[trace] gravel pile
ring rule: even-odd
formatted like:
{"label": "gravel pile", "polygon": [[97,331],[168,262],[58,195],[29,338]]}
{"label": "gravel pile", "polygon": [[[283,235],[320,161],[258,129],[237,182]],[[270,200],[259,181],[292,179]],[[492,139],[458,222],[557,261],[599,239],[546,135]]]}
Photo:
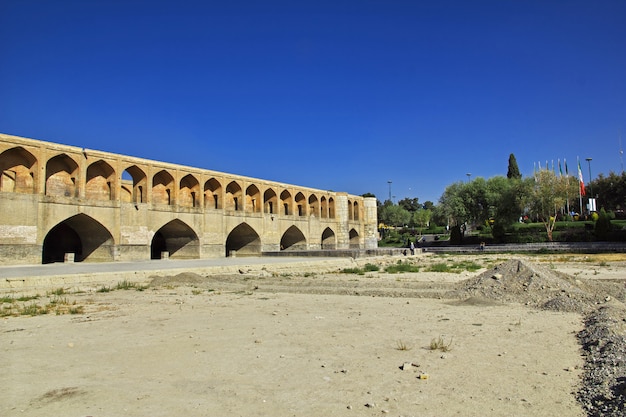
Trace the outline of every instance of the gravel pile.
{"label": "gravel pile", "polygon": [[589,416],[622,417],[626,415],[626,319],[624,306],[617,303],[595,309],[586,316],[584,329],[577,335],[586,357],[585,371],[582,386],[578,393],[578,400],[587,412]]}

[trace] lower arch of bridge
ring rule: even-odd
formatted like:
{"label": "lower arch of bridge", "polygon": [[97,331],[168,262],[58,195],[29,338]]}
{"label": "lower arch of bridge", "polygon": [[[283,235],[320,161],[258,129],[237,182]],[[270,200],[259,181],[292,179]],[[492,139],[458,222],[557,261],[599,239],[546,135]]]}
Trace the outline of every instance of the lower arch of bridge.
{"label": "lower arch of bridge", "polygon": [[66,253],[74,254],[74,261],[81,262],[85,260],[92,261],[113,261],[113,238],[110,232],[100,223],[88,215],[82,214],[78,214],[67,219],[54,226],[47,234],[43,241],[42,258],[42,263],[64,262]]}
{"label": "lower arch of bridge", "polygon": [[281,239],[280,246],[281,250],[307,250],[306,239],[302,232],[295,226],[291,226],[286,230]]}
{"label": "lower arch of bridge", "polygon": [[327,227],[323,232],[322,234],[321,243],[321,249],[336,249],[336,238],[335,234],[331,228]]}
{"label": "lower arch of bridge", "polygon": [[359,248],[359,236],[358,232],[354,229],[351,229],[349,233],[349,244],[350,248]]}
{"label": "lower arch of bridge", "polygon": [[176,259],[196,259],[200,257],[199,248],[200,250],[199,240],[196,233],[187,224],[180,220],[176,219],[167,223],[158,230],[153,237],[151,244],[151,259],[161,259],[166,252],[168,257]]}
{"label": "lower arch of bridge", "polygon": [[250,226],[246,223],[241,223],[230,232],[226,240],[225,247],[227,257],[235,255],[239,256],[244,255],[242,256],[261,255],[261,239],[257,232]]}

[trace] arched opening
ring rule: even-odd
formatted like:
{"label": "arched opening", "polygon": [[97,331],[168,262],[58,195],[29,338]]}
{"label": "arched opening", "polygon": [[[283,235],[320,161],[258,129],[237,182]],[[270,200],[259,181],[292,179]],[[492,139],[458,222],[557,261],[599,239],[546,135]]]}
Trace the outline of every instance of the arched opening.
{"label": "arched opening", "polygon": [[265,213],[272,214],[276,214],[277,212],[277,196],[275,191],[274,190],[270,188],[265,191],[264,196],[264,209]]}
{"label": "arched opening", "polygon": [[43,241],[42,263],[64,262],[65,254],[74,254],[74,262],[89,261],[99,261],[108,262],[113,261],[113,238],[109,231],[101,224],[91,217],[84,214],[79,214],[69,218],[58,224],[49,231]]}
{"label": "arched opening", "polygon": [[121,185],[122,193],[120,197],[121,201],[125,202],[140,203],[147,203],[145,192],[147,188],[147,177],[143,170],[134,165],[127,168],[122,174],[122,183]]}
{"label": "arched opening", "polygon": [[0,154],[0,191],[6,192],[25,193],[31,194],[36,192],[37,160],[32,154],[21,147],[17,147],[5,151]]}
{"label": "arched opening", "polygon": [[216,178],[212,178],[206,182],[204,186],[204,207],[211,209],[219,209],[223,208],[222,193],[222,187],[219,181]]}
{"label": "arched opening", "polygon": [[49,160],[46,165],[46,177],[45,196],[53,196],[78,197],[78,188],[76,182],[78,175],[78,164],[71,158],[65,154],[61,154],[54,157]]}
{"label": "arched opening", "polygon": [[173,198],[174,186],[174,180],[171,174],[164,170],[163,170],[154,175],[152,182],[152,202],[155,204],[171,205],[174,204]]}
{"label": "arched opening", "polygon": [[281,239],[280,246],[281,250],[306,250],[307,248],[306,239],[302,232],[295,226],[291,226],[286,230]]}
{"label": "arched opening", "polygon": [[321,209],[321,218],[328,218],[328,205],[326,197],[321,197],[320,203]]}
{"label": "arched opening", "polygon": [[332,229],[328,228],[327,228],[323,231],[321,239],[321,248],[324,249],[336,249],[336,238],[335,234]]}
{"label": "arched opening", "polygon": [[350,248],[354,248],[358,249],[360,247],[359,240],[359,236],[358,232],[354,229],[351,229],[349,233],[349,244]]}
{"label": "arched opening", "polygon": [[353,204],[349,199],[348,201],[348,220],[354,220],[353,215],[354,215],[353,208]]}
{"label": "arched opening", "polygon": [[354,215],[353,216],[353,220],[357,221],[360,219],[359,210],[359,206],[358,202],[355,201],[353,204]]}
{"label": "arched opening", "polygon": [[85,199],[98,200],[110,200],[114,199],[113,191],[113,187],[115,183],[115,172],[111,166],[102,160],[99,160],[88,166],[86,175],[85,194]]}
{"label": "arched opening", "polygon": [[226,210],[237,211],[242,210],[242,202],[241,198],[242,194],[242,188],[237,182],[233,181],[226,186],[226,201],[225,208]]}
{"label": "arched opening", "polygon": [[199,182],[193,175],[189,174],[181,179],[179,189],[179,198],[178,202],[179,206],[184,207],[199,207],[200,203],[199,199]]}
{"label": "arched opening", "polygon": [[335,218],[335,202],[333,198],[329,198],[328,205],[328,212],[329,218]]}
{"label": "arched opening", "polygon": [[320,216],[319,207],[319,203],[317,197],[313,194],[309,197],[308,201],[309,207],[309,215],[313,217],[318,217]]}
{"label": "arched opening", "polygon": [[254,185],[250,185],[246,190],[246,211],[253,213],[260,213],[262,206],[260,196],[260,192],[258,188]]}
{"label": "arched opening", "polygon": [[284,215],[288,215],[292,214],[292,197],[290,193],[286,190],[280,194],[280,196],[282,207],[282,212]]}
{"label": "arched opening", "polygon": [[260,237],[252,227],[245,223],[241,223],[230,232],[226,240],[225,248],[226,250],[226,256],[257,256],[261,254],[261,241]]}
{"label": "arched opening", "polygon": [[295,197],[296,212],[298,216],[306,216],[307,210],[306,199],[302,192],[298,192]]}
{"label": "arched opening", "polygon": [[199,258],[199,240],[195,232],[186,224],[180,220],[174,219],[163,226],[154,234],[151,244],[151,259],[159,259],[166,257],[177,259],[195,259]]}

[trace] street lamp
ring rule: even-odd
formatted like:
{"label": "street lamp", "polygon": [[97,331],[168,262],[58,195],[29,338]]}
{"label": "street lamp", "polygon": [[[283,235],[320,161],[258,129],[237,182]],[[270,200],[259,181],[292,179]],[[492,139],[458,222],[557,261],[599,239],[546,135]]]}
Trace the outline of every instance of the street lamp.
{"label": "street lamp", "polygon": [[468,178],[468,182],[472,181],[471,180],[471,175],[473,174],[469,173],[466,173],[466,175]]}
{"label": "street lamp", "polygon": [[390,180],[386,181],[388,182],[389,188],[389,201],[392,202],[392,196],[391,187],[392,181]]}

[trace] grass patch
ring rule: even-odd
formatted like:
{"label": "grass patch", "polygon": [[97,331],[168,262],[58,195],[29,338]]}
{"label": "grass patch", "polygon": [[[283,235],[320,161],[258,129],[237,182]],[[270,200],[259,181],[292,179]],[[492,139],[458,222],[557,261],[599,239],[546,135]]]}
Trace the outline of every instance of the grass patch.
{"label": "grass patch", "polygon": [[388,266],[385,268],[385,272],[390,273],[405,273],[418,272],[420,271],[420,267],[409,263],[398,262],[397,264]]}
{"label": "grass patch", "polygon": [[107,293],[111,291],[111,288],[107,286],[102,286],[96,290],[96,292],[101,293]]}
{"label": "grass patch", "polygon": [[349,274],[353,274],[364,275],[364,271],[362,269],[358,268],[345,268],[341,270],[341,273]]}
{"label": "grass patch", "polygon": [[66,293],[65,289],[61,287],[62,288],[58,288],[48,293],[47,295],[62,296],[60,295],[66,294]]}
{"label": "grass patch", "polygon": [[430,346],[430,350],[438,350],[443,352],[447,352],[451,350],[451,348],[453,340],[454,339],[450,338],[449,342],[446,343],[442,335],[437,338],[435,338],[431,340]]}
{"label": "grass patch", "polygon": [[412,347],[410,345],[405,342],[401,340],[398,340],[396,343],[396,349],[402,351],[406,351],[411,350]]}
{"label": "grass patch", "polygon": [[427,270],[429,272],[443,272],[443,273],[447,272],[451,272],[451,269],[446,262],[442,263],[437,263],[430,266]]}
{"label": "grass patch", "polygon": [[464,271],[468,271],[473,272],[478,270],[482,268],[482,266],[473,261],[462,261],[449,264],[445,262],[436,263],[428,267],[427,272],[453,273],[460,273]]}
{"label": "grass patch", "polygon": [[365,272],[375,272],[380,270],[380,267],[377,265],[369,263],[367,263],[363,268]]}
{"label": "grass patch", "polygon": [[49,310],[49,306],[41,306],[35,303],[25,304],[18,312],[18,315],[25,315],[34,316],[48,314]]}

